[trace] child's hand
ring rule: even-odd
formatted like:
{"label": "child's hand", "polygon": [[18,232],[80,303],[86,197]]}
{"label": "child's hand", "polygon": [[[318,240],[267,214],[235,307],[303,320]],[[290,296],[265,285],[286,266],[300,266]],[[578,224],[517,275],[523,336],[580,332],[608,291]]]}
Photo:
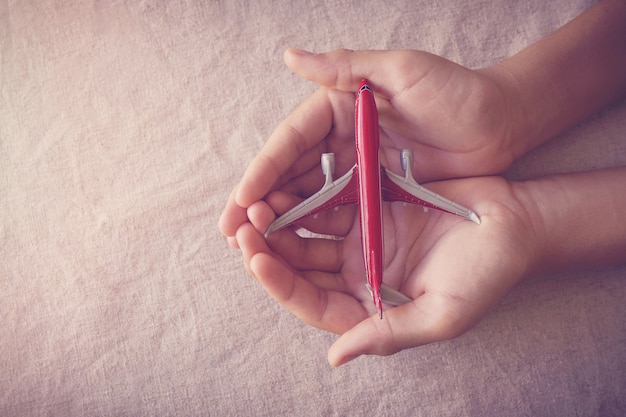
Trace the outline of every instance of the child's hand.
{"label": "child's hand", "polygon": [[245,208],[264,197],[269,191],[279,189],[300,195],[309,195],[318,190],[324,180],[319,167],[321,153],[334,151],[337,163],[337,176],[344,173],[355,163],[354,120],[354,93],[362,78],[368,78],[374,88],[379,115],[381,146],[381,159],[384,165],[400,172],[400,149],[413,148],[415,157],[414,174],[418,181],[499,173],[507,168],[515,157],[511,143],[511,135],[516,101],[507,95],[507,89],[488,72],[473,71],[431,54],[417,51],[369,51],[355,52],[343,50],[315,55],[289,49],[285,55],[286,63],[297,73],[324,86],[308,99],[281,123],[252,162],[231,196],[220,221],[220,230],[237,246],[232,238],[238,227],[246,221]]}
{"label": "child's hand", "polygon": [[482,218],[479,225],[436,211],[423,212],[420,207],[395,203],[387,205],[384,210],[385,248],[384,282],[412,298],[412,302],[386,311],[380,320],[366,288],[358,217],[353,206],[305,220],[306,227],[318,233],[337,235],[341,240],[303,238],[288,229],[277,232],[266,241],[261,233],[274,218],[274,211],[283,212],[295,203],[289,193],[272,193],[266,202],[255,203],[248,211],[252,224],[245,224],[238,231],[236,236],[243,253],[244,262],[250,274],[257,278],[271,296],[308,324],[343,335],[329,351],[329,362],[336,367],[362,354],[388,355],[403,349],[457,336],[474,326],[522,277],[537,258],[537,241],[531,221],[507,182],[500,177],[448,181],[429,185],[433,191],[450,196],[460,203],[474,208]]}

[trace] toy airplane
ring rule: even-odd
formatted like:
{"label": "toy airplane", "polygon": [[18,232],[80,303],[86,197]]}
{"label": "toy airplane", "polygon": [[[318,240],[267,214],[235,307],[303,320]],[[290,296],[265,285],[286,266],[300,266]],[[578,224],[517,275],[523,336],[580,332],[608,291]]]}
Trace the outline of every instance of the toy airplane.
{"label": "toy airplane", "polygon": [[356,164],[345,175],[333,181],[334,161],[334,154],[323,154],[321,160],[322,170],[325,177],[325,182],[320,191],[276,219],[265,232],[265,237],[306,217],[337,206],[358,203],[360,208],[362,243],[368,287],[382,320],[382,302],[396,306],[412,300],[403,294],[382,283],[383,253],[382,201],[399,201],[423,206],[425,211],[430,208],[457,215],[479,224],[479,218],[473,211],[424,188],[415,181],[412,173],[413,155],[411,150],[406,149],[402,151],[401,162],[405,173],[404,178],[388,170],[380,165],[379,154],[379,138],[378,115],[373,92],[366,80],[362,80],[357,95],[355,107],[356,131]]}

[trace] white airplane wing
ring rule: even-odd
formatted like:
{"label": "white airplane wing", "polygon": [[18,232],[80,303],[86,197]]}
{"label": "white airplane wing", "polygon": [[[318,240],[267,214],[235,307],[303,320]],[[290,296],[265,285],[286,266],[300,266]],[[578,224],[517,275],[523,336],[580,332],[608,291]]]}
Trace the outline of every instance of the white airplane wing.
{"label": "white airplane wing", "polygon": [[355,165],[345,174],[336,180],[332,178],[334,167],[334,154],[322,154],[322,169],[326,179],[325,183],[322,188],[318,192],[302,202],[275,220],[268,228],[265,232],[265,237],[306,217],[337,206],[349,204],[353,204],[358,202],[358,172]]}
{"label": "white airplane wing", "polygon": [[383,167],[381,170],[381,175],[383,199],[387,201],[400,201],[420,205],[426,208],[431,208],[457,215],[480,225],[480,219],[473,211],[457,203],[427,189],[416,182],[413,177],[412,172],[412,168],[413,156],[411,150],[402,150],[402,165],[406,175],[403,177],[392,172]]}

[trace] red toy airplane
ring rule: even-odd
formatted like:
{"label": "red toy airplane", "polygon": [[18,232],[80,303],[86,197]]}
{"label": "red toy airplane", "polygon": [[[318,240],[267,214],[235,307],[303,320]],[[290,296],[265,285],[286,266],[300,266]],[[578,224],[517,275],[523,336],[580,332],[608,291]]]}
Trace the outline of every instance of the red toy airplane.
{"label": "red toy airplane", "polygon": [[318,212],[342,205],[359,203],[363,250],[368,287],[382,319],[382,302],[397,305],[410,301],[408,297],[382,283],[383,253],[382,201],[399,201],[423,206],[425,211],[430,208],[457,215],[479,224],[479,218],[474,212],[423,187],[414,180],[412,172],[413,156],[411,150],[406,149],[402,151],[402,166],[405,172],[404,178],[381,166],[379,159],[379,137],[378,116],[373,92],[365,78],[360,85],[355,104],[357,163],[343,176],[333,182],[334,154],[323,154],[321,159],[322,169],[326,179],[320,191],[275,220],[267,229],[265,236]]}

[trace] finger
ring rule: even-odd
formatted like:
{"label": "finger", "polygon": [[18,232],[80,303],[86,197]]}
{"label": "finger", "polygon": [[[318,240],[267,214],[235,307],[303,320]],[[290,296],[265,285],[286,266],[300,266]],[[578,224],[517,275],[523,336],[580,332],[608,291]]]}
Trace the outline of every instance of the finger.
{"label": "finger", "polygon": [[285,51],[284,57],[285,62],[290,69],[300,76],[323,86],[344,91],[356,92],[361,81],[364,77],[374,84],[376,93],[390,98],[403,89],[407,81],[417,74],[414,61],[415,55],[406,51],[355,51],[344,49],[340,49],[325,53],[316,54],[292,48]]}
{"label": "finger", "polygon": [[259,253],[251,259],[250,266],[253,273],[261,283],[270,296],[307,324],[336,333],[343,333],[368,316],[360,303],[354,298],[342,292],[330,291],[320,288],[301,276],[271,255],[264,253]]}
{"label": "finger", "polygon": [[365,69],[359,59],[363,55],[347,49],[340,49],[325,53],[316,54],[293,48],[285,50],[284,58],[286,65],[297,74],[306,79],[326,87],[337,89],[343,91],[350,91],[354,92],[358,89],[361,79],[371,76],[371,68]]}
{"label": "finger", "polygon": [[[230,194],[225,207],[218,221],[218,227],[221,233],[228,238],[234,237],[238,228],[245,222],[247,221],[247,217],[246,210],[238,205],[235,201],[235,195],[237,191],[237,186]],[[228,242],[232,242],[231,238]]]}
{"label": "finger", "polygon": [[[342,254],[343,241],[321,238],[302,238],[291,230],[287,229],[273,234],[268,240],[269,246],[289,263],[291,267],[300,270],[311,270],[331,272],[336,272],[340,270],[343,263]],[[264,232],[274,218],[274,213],[267,203],[262,201],[254,204],[247,210],[251,222],[260,233]]]}
{"label": "finger", "polygon": [[471,326],[471,322],[466,317],[460,318],[448,310],[447,303],[441,297],[424,294],[412,302],[385,311],[382,320],[374,315],[361,322],[341,336],[329,349],[328,360],[332,366],[340,366],[363,354],[384,356],[393,354],[405,349],[455,337],[461,334]]}
{"label": "finger", "polygon": [[[277,127],[261,150],[248,167],[238,187],[234,200],[242,207],[247,207],[254,202],[261,199],[282,176],[290,170],[299,158],[317,145],[327,136],[331,129],[333,121],[333,110],[325,89],[320,89],[302,104]],[[310,158],[305,167],[300,164],[299,168],[304,172],[319,162],[319,155],[322,153],[318,151],[314,158]]]}
{"label": "finger", "polygon": [[276,216],[274,212],[270,206],[266,202],[262,200],[252,204],[247,210],[247,215],[255,229],[261,233],[265,233],[269,226],[274,220]]}
{"label": "finger", "polygon": [[342,261],[339,255],[341,250],[334,247],[338,242],[322,239],[305,239],[301,238],[289,230],[278,232],[277,235],[283,234],[288,238],[280,238],[279,246],[284,247],[282,252],[272,250],[262,235],[249,223],[243,225],[237,232],[236,238],[242,251],[244,266],[249,274],[258,279],[250,267],[250,260],[258,254],[262,253],[267,254],[290,269],[302,269],[306,272],[299,272],[303,278],[323,289],[347,293],[349,289],[342,277],[336,273],[341,267]]}
{"label": "finger", "polygon": [[227,242],[231,247],[235,249],[239,249],[240,248],[238,243],[235,237],[227,237]]}
{"label": "finger", "polygon": [[289,262],[292,267],[299,270],[316,270],[328,272],[339,272],[343,264],[342,250],[343,242],[339,240],[334,240],[319,238],[303,238],[299,236],[294,232],[290,230],[285,230],[274,234],[270,237],[269,242],[272,249]]}
{"label": "finger", "polygon": [[250,260],[259,253],[272,253],[262,235],[249,223],[245,223],[237,230],[236,237],[239,246],[242,252],[244,266],[249,274],[256,278],[255,276],[250,268]]}

